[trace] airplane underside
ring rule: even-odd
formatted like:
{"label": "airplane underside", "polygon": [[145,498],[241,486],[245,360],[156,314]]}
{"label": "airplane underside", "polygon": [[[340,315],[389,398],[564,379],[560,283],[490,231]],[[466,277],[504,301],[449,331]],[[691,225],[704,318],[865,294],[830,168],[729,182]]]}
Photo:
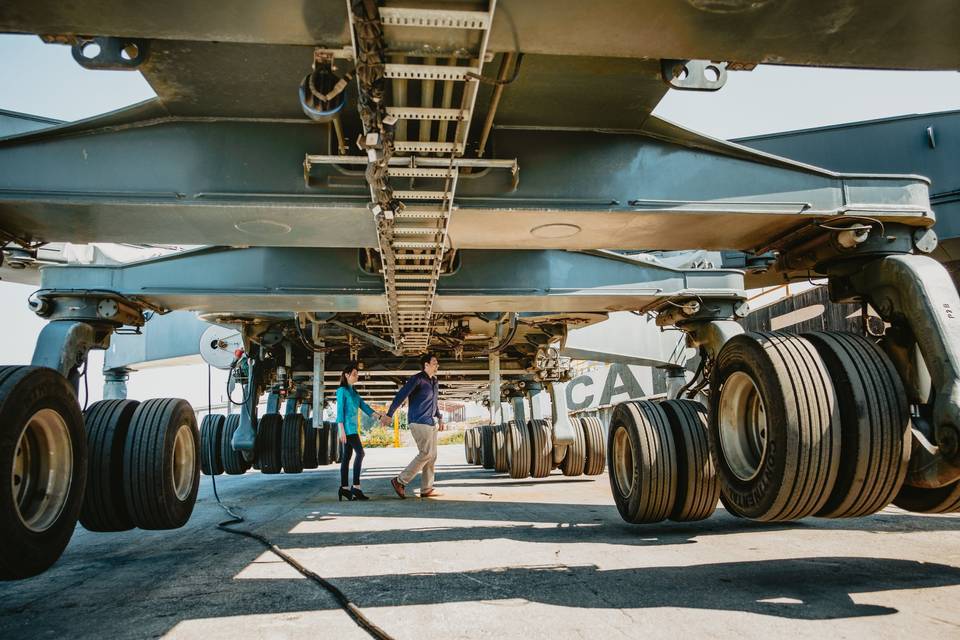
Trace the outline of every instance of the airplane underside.
{"label": "airplane underside", "polygon": [[[123,265],[46,267],[30,305],[48,324],[39,339],[31,367],[0,367],[0,413],[36,460],[53,445],[70,444],[43,481],[20,453],[1,452],[31,484],[11,486],[15,555],[0,557],[0,578],[38,574],[60,557],[84,498],[84,418],[62,396],[77,385],[90,349],[109,349],[116,331],[150,330],[152,318],[186,310],[223,329],[208,343],[244,390],[243,408],[228,432],[222,424],[212,445],[241,473],[258,456],[258,421],[286,412],[292,429],[320,428],[334,372],[359,359],[374,381],[412,372],[422,351],[439,355],[444,397],[488,400],[493,427],[500,427],[502,399],[513,403],[513,426],[497,432],[529,459],[515,473],[548,473],[599,433],[620,514],[629,522],[707,518],[715,505],[688,511],[643,494],[662,470],[644,467],[639,442],[655,442],[666,460],[684,456],[683,433],[708,442],[718,462],[707,476],[667,481],[710,484],[739,515],[760,520],[789,520],[816,514],[844,517],[872,512],[896,498],[903,486],[920,495],[915,510],[950,508],[960,469],[960,299],[945,269],[929,255],[937,248],[929,181],[922,176],[842,174],[707,137],[650,115],[667,90],[721,90],[726,77],[765,64],[912,69],[960,69],[955,33],[960,14],[937,3],[781,2],[728,0],[572,2],[257,2],[231,9],[188,3],[99,3],[97,11],[51,2],[9,3],[0,9],[0,31],[37,34],[52,46],[70,46],[78,63],[90,69],[140,70],[158,97],[111,114],[0,138],[0,238],[8,255],[28,261],[46,242],[198,245],[202,248]],[[679,329],[704,364],[687,385],[682,362],[647,358],[676,379],[674,404],[626,403],[614,410],[606,435],[568,415],[565,387],[572,375],[568,337],[618,311],[655,317],[654,326]],[[96,414],[95,427],[133,444],[149,436],[160,444],[144,457],[185,454],[197,472],[156,488],[164,507],[148,491],[126,501],[140,505],[102,527],[177,528],[190,516],[199,476],[201,437],[181,401],[165,399]],[[850,337],[745,333],[746,288],[826,277],[833,301],[869,305],[889,326],[882,341]],[[862,431],[894,445],[866,460],[841,451],[841,429]],[[522,399],[546,390],[552,398],[551,421],[527,427]],[[883,480],[842,480],[850,464],[884,469]],[[898,399],[865,424],[848,403],[873,404]],[[676,251],[708,250],[710,259],[685,262]],[[686,395],[691,389],[708,394],[710,412]],[[269,413],[256,415],[260,396],[272,397]]]}

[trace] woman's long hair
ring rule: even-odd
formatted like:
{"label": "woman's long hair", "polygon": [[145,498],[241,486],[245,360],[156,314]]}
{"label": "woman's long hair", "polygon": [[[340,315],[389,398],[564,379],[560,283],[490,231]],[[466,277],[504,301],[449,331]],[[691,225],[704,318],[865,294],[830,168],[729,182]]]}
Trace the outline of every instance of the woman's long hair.
{"label": "woman's long hair", "polygon": [[339,385],[341,387],[349,387],[350,385],[347,381],[347,377],[353,370],[358,370],[358,366],[357,362],[353,361],[347,364],[342,370]]}

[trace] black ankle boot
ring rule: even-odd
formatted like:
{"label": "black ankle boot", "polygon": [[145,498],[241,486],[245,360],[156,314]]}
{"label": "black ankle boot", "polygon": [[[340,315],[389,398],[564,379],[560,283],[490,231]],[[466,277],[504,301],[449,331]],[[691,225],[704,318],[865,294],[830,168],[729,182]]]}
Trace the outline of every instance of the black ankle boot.
{"label": "black ankle boot", "polygon": [[360,488],[354,487],[352,489],[353,499],[358,500],[364,501],[369,499],[361,490]]}
{"label": "black ankle boot", "polygon": [[348,489],[340,488],[338,492],[338,501],[342,501],[344,498],[349,501],[354,500],[355,498],[353,493]]}

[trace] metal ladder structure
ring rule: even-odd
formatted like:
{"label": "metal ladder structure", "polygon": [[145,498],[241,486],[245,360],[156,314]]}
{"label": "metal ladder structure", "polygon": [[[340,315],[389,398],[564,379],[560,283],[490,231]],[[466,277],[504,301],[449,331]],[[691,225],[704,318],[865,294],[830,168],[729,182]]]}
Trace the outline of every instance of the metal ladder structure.
{"label": "metal ladder structure", "polygon": [[[357,144],[367,151],[367,180],[370,186],[373,211],[377,218],[378,240],[387,301],[388,322],[396,351],[412,355],[428,350],[434,299],[443,264],[460,165],[457,160],[464,154],[480,82],[496,0],[490,0],[487,12],[380,6],[373,0],[347,0],[359,91],[359,106],[365,134]],[[455,64],[438,66],[434,57],[417,58],[423,63],[388,63],[391,30],[395,28],[469,30],[476,45],[467,58],[454,58]],[[436,82],[444,83],[441,107],[433,106]],[[410,122],[417,122],[418,140],[404,138]],[[448,106],[455,94],[454,84],[461,86],[459,107]],[[388,97],[386,80],[406,81],[392,91]],[[403,180],[409,182],[410,188],[395,190],[390,183]],[[390,158],[407,155],[410,159],[398,167]],[[420,97],[420,105],[406,104],[408,95]],[[426,188],[418,186],[424,182],[437,186]]]}

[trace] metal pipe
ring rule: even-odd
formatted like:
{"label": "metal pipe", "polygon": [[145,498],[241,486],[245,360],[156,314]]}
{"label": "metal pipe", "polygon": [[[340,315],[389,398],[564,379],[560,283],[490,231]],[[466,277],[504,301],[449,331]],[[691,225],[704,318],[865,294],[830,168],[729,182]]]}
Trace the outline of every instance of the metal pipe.
{"label": "metal pipe", "polygon": [[336,320],[328,320],[327,324],[338,327],[349,333],[358,337],[380,348],[390,352],[396,355],[400,355],[398,350],[396,350],[393,344],[374,335],[360,329]]}
{"label": "metal pipe", "polygon": [[347,153],[348,149],[345,141],[339,114],[332,119],[332,126],[336,134],[338,146],[338,151],[340,155],[344,155]]}
{"label": "metal pipe", "polygon": [[513,52],[506,52],[503,56],[498,74],[498,83],[494,88],[490,103],[481,133],[477,156],[479,159],[484,155],[485,148],[505,85],[501,83],[507,80],[507,74],[508,70],[512,64],[516,54]]}

